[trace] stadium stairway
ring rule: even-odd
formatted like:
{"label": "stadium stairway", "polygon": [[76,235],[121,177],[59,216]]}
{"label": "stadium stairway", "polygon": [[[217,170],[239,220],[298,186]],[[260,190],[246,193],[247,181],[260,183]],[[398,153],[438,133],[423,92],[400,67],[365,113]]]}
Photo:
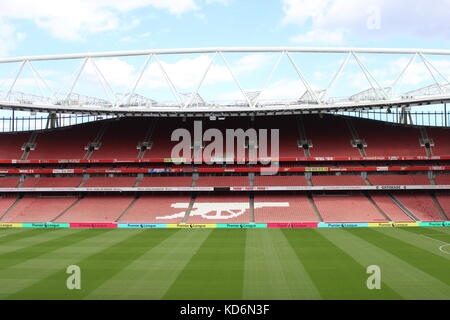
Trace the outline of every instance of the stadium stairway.
{"label": "stadium stairway", "polygon": [[345,120],[348,128],[353,138],[351,142],[352,146],[358,149],[362,157],[366,157],[367,155],[365,151],[365,148],[367,145],[364,140],[360,139],[358,134],[350,118],[346,118]]}
{"label": "stadium stairway", "polygon": [[86,152],[83,158],[83,159],[88,160],[92,155],[94,151],[99,149],[101,146],[101,140],[104,135],[110,124],[109,120],[103,124],[95,139],[85,147]]}
{"label": "stadium stairway", "polygon": [[434,192],[431,192],[430,194],[432,198],[432,199],[436,206],[439,212],[444,220],[445,221],[449,221],[449,219],[440,203],[436,196]]}
{"label": "stadium stairway", "polygon": [[4,213],[1,217],[0,215],[0,221],[1,221],[5,218],[6,218],[9,213],[18,205],[20,201],[23,197],[23,195],[19,195],[18,197]]}
{"label": "stadium stairway", "polygon": [[120,215],[114,222],[117,223],[119,223],[126,215],[131,209],[138,200],[139,200],[140,196],[138,193],[136,196],[128,206]]}
{"label": "stadium stairway", "polygon": [[388,214],[381,209],[376,203],[371,196],[370,193],[366,192],[364,193],[369,200],[380,213],[385,219],[391,222],[394,222],[392,218],[388,216]]}
{"label": "stadium stairway", "polygon": [[70,209],[78,204],[85,196],[84,194],[81,194],[80,197],[69,206],[65,209],[59,214],[50,221],[52,223],[66,214]]}
{"label": "stadium stairway", "polygon": [[140,142],[137,147],[139,149],[139,153],[137,159],[143,159],[147,150],[151,150],[152,146],[152,138],[157,126],[158,120],[156,117],[155,119],[153,119],[148,130],[144,139],[144,141]]}
{"label": "stadium stairway", "polygon": [[394,195],[390,194],[388,194],[392,201],[407,215],[412,219],[417,222],[421,222],[421,220],[397,199]]}
{"label": "stadium stairway", "polygon": [[318,209],[316,204],[315,203],[314,199],[311,194],[307,194],[307,197],[319,222],[323,222],[324,221],[322,216],[321,215],[319,210]]}
{"label": "stadium stairway", "polygon": [[182,223],[187,223],[189,216],[191,212],[196,199],[197,195],[196,193],[193,193],[191,197],[191,199],[188,208],[186,210],[185,214],[183,218]]}

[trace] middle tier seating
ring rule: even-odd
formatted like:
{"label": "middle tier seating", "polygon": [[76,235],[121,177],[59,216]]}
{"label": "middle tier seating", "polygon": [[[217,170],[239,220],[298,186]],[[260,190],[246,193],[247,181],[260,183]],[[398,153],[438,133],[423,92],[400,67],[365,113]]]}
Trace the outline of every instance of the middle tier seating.
{"label": "middle tier seating", "polygon": [[83,185],[83,187],[133,187],[137,180],[137,178],[135,177],[90,177]]}
{"label": "middle tier seating", "polygon": [[390,175],[368,175],[368,180],[374,185],[430,185],[431,183],[427,175],[423,174],[418,174],[398,175],[394,175],[388,174]]}
{"label": "middle tier seating", "polygon": [[74,188],[79,186],[82,181],[82,177],[43,177],[37,178],[33,177],[29,177],[22,183],[21,187],[26,188],[43,188],[58,187],[62,188],[63,187]]}
{"label": "middle tier seating", "polygon": [[339,176],[335,175],[313,175],[311,180],[314,186],[362,186],[366,185],[365,181],[362,179],[361,175],[343,175]]}

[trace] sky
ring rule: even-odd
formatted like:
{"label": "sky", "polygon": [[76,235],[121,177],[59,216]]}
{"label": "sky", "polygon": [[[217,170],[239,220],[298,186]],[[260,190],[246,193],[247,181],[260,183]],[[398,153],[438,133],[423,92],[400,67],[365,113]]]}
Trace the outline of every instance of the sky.
{"label": "sky", "polygon": [[[0,57],[7,57],[103,51],[230,46],[292,46],[422,48],[450,49],[450,0],[181,0],[1,0],[0,5]],[[135,90],[139,94],[157,101],[183,100],[196,90],[204,72],[210,64],[210,69],[199,90],[200,96],[206,100],[232,101],[242,99],[243,95],[234,77],[244,92],[262,91],[260,99],[295,99],[303,95],[306,88],[287,57],[276,54],[227,54],[225,62],[220,55],[205,54],[199,55],[161,56],[157,58],[173,82],[174,90],[170,89],[157,60],[151,60]],[[72,92],[96,97],[110,101],[132,88],[147,57],[98,59],[88,62]],[[69,93],[82,60],[52,62],[35,62],[32,66],[25,66],[14,86],[14,90],[49,97]],[[347,56],[336,54],[293,54],[292,58],[313,89],[318,91],[327,88],[331,79]],[[450,74],[450,58],[430,56],[429,61],[436,67],[430,72],[418,56],[395,89],[400,93],[430,85],[435,81],[446,82]],[[382,56],[367,55],[358,56],[382,87],[389,87],[409,62],[412,56],[386,55]],[[366,90],[372,87],[352,56],[338,80],[328,92],[329,97],[342,97]],[[0,64],[0,94],[9,90],[20,64]]]}

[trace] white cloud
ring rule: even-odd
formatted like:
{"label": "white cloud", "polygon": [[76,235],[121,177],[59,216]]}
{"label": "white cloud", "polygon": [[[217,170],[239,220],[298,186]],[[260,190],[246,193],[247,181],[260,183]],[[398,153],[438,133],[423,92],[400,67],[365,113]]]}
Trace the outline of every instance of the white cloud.
{"label": "white cloud", "polygon": [[0,18],[9,19],[24,19],[34,21],[37,26],[46,30],[54,37],[66,40],[80,40],[88,35],[96,33],[115,29],[120,27],[128,28],[137,26],[139,22],[136,20],[130,23],[125,21],[121,15],[137,9],[148,7],[165,10],[174,15],[180,15],[187,12],[198,10],[199,8],[194,0],[129,0],[125,1],[121,0],[67,0],[63,1],[59,0],[16,0],[14,1],[0,1]]}
{"label": "white cloud", "polygon": [[336,31],[331,31],[318,29],[314,29],[307,32],[303,34],[300,34],[291,38],[291,41],[295,43],[319,43],[336,44],[341,44],[344,40],[344,31],[334,30]]}
{"label": "white cloud", "polygon": [[[389,1],[385,0],[282,0],[284,15],[282,24],[292,24],[309,28],[311,37],[307,34],[291,40],[314,40],[312,36],[315,32],[327,33],[345,32],[346,38],[355,37],[361,38],[368,36],[382,38],[393,36],[423,37],[425,38],[450,39],[450,32],[447,12],[450,8],[450,0],[434,0],[432,5],[428,0],[417,0],[413,2],[406,0]],[[318,42],[324,39],[318,38]]]}
{"label": "white cloud", "polygon": [[24,33],[17,32],[15,27],[11,24],[7,22],[0,18],[0,56],[6,56],[15,49],[18,44],[26,37]]}

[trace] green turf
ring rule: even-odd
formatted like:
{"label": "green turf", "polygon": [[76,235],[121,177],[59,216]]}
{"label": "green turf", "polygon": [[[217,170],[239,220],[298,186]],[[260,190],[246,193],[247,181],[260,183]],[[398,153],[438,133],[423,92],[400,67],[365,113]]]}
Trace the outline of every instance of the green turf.
{"label": "green turf", "polygon": [[[48,230],[18,229],[0,229],[0,299],[446,299],[450,299],[450,246],[445,246],[450,240],[449,228],[362,228],[358,229],[266,229],[254,230],[212,229],[206,230],[162,229],[122,230],[70,229]],[[66,268],[70,265],[78,265],[81,269],[81,290],[67,290],[66,285]],[[365,284],[369,275],[366,270],[369,265],[378,265],[381,269],[381,290],[369,290]]]}

